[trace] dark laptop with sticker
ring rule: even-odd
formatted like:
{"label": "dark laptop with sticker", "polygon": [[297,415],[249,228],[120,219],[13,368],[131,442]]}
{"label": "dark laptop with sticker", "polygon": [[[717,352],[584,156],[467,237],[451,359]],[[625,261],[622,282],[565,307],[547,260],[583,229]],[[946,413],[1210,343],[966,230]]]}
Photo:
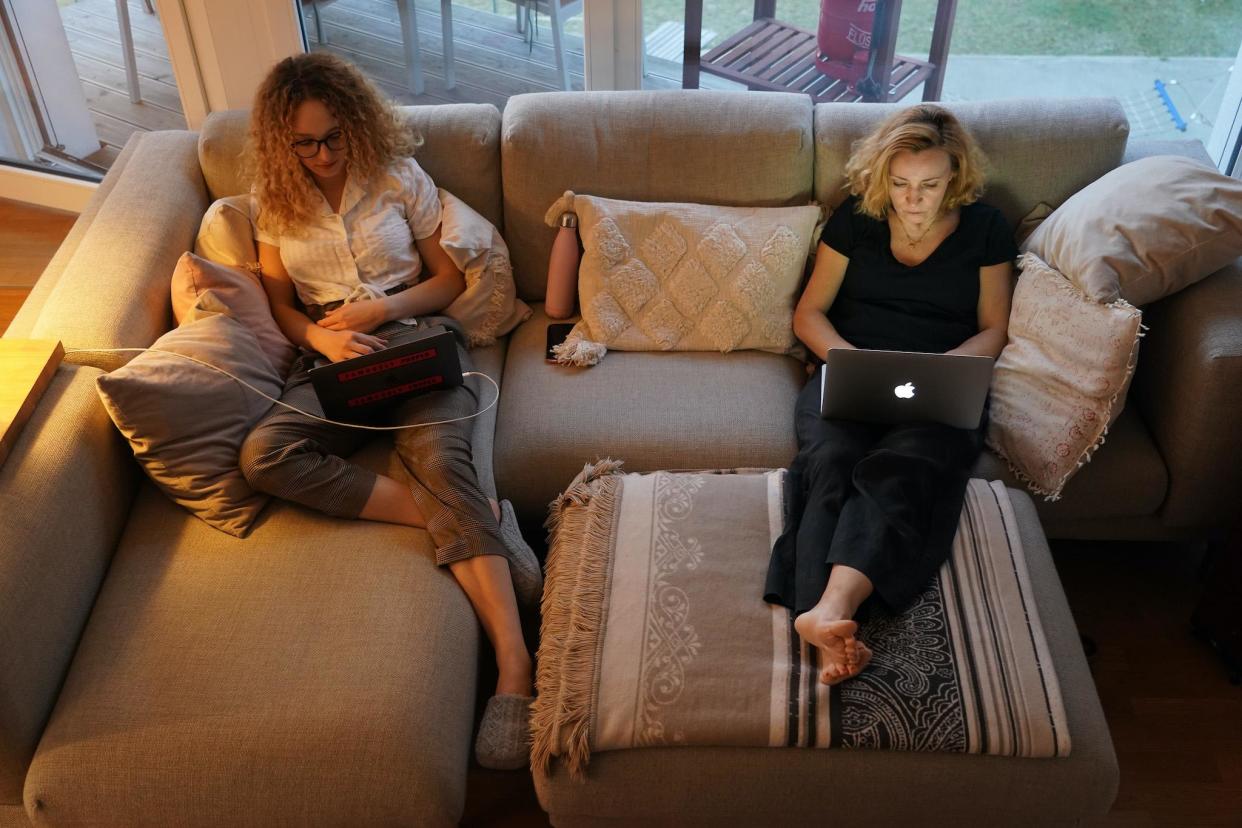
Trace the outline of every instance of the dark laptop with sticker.
{"label": "dark laptop with sticker", "polygon": [[369,354],[311,369],[309,376],[327,418],[346,422],[368,422],[408,397],[463,384],[463,378],[454,335],[443,326],[430,326],[417,339]]}
{"label": "dark laptop with sticker", "polygon": [[983,356],[872,350],[830,349],[821,377],[821,414],[825,417],[883,423],[937,422],[963,429],[978,428],[990,385],[994,359]]}

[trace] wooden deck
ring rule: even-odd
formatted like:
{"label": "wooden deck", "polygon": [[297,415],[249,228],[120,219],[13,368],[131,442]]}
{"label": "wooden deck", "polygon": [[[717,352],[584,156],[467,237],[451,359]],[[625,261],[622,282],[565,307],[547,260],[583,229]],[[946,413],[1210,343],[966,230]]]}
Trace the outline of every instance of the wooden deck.
{"label": "wooden deck", "polygon": [[[397,101],[404,104],[483,102],[502,108],[512,94],[560,89],[549,21],[541,18],[537,40],[532,44],[516,31],[513,3],[498,3],[498,14],[455,5],[453,11],[456,84],[452,90],[445,88],[439,5],[435,0],[417,3],[417,19],[426,91],[414,97],[405,86],[405,62],[396,3],[390,0],[321,0],[319,8],[326,43],[318,43],[310,6],[302,8],[310,47],[336,53],[355,63]],[[103,147],[85,160],[106,170],[134,131],[187,128],[159,19],[147,13],[141,0],[129,0],[128,5],[143,102],[134,105],[129,99],[114,0],[81,0],[60,9],[69,43]],[[584,87],[582,37],[566,33],[565,44],[572,86],[580,90]]]}
{"label": "wooden deck", "polygon": [[186,125],[160,22],[155,16],[147,13],[141,0],[129,0],[128,7],[143,101],[135,105],[128,97],[124,62],[114,0],[81,0],[60,10],[70,47],[103,148],[84,160],[106,170],[134,132],[170,129],[185,129]]}

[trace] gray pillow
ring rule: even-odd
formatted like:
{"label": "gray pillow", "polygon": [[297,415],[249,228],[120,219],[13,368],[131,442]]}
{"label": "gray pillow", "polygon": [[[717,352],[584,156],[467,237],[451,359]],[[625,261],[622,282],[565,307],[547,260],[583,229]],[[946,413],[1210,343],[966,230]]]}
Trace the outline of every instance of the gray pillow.
{"label": "gray pillow", "polygon": [[1242,255],[1242,183],[1195,161],[1177,156],[1152,156],[1118,167],[1074,195],[1047,217],[1022,245],[1023,252],[1031,252],[1069,278],[1095,301],[1108,303],[1120,298],[1141,306],[1178,291],[1210,275]]}
{"label": "gray pillow", "polygon": [[[168,496],[212,526],[237,537],[245,537],[269,497],[250,488],[239,470],[238,455],[243,440],[272,403],[226,376],[176,356],[148,350],[121,367],[96,379],[98,392],[112,420],[128,440],[141,467]],[[252,332],[227,315],[199,310],[182,325],[159,338],[151,348],[188,355],[229,371],[274,397],[279,397],[283,383]]]}

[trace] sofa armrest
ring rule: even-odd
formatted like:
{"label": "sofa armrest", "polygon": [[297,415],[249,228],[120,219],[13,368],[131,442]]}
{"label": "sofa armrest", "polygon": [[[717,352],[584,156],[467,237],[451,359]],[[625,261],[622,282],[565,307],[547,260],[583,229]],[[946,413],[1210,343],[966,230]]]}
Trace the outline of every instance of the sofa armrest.
{"label": "sofa armrest", "polygon": [[137,484],[137,468],[127,446],[110,421],[95,391],[96,368],[62,364],[0,469],[0,806],[20,804],[26,771],[50,715],[127,517]]}
{"label": "sofa armrest", "polygon": [[1128,140],[1121,163],[1126,164],[1136,160],[1157,155],[1171,155],[1183,157],[1200,162],[1211,167],[1215,166],[1201,141],[1194,139],[1139,139]]}
{"label": "sofa armrest", "polygon": [[1237,504],[1242,501],[1242,345],[1242,258],[1206,279],[1145,309],[1145,324],[1150,328],[1142,344],[1135,386],[1141,410],[1169,471],[1169,492],[1160,514],[1166,525],[1206,527],[1224,524],[1236,519]]}
{"label": "sofa armrest", "polygon": [[[182,130],[142,134],[122,173],[115,182],[31,326],[30,338],[61,340],[67,349],[147,347],[171,326],[170,279],[179,256],[192,247],[208,199],[198,160],[196,134]],[[66,361],[110,369],[126,362],[131,355],[66,353]]]}
{"label": "sofa armrest", "polygon": [[136,137],[128,141],[87,203],[17,312],[4,335],[13,338],[31,338],[30,332],[47,300],[76,251],[96,216],[122,174],[139,143]]}

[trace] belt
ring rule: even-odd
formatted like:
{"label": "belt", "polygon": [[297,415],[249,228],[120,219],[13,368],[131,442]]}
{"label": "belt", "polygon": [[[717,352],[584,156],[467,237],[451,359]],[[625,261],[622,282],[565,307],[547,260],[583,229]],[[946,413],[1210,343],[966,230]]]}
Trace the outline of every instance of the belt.
{"label": "belt", "polygon": [[[345,304],[345,300],[339,300],[322,304],[308,304],[304,305],[306,314],[311,320],[317,322],[329,313]],[[409,289],[412,285],[402,283],[384,291],[385,295],[391,296]]]}

